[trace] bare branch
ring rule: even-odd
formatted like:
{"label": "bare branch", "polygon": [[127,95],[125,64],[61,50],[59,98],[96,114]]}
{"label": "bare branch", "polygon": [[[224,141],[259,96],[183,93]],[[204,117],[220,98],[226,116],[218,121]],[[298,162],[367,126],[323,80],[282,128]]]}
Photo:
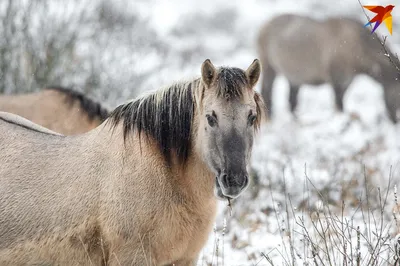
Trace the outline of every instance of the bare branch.
{"label": "bare branch", "polygon": [[[391,55],[390,57],[391,52],[387,49],[386,44],[385,46],[386,42],[387,36],[382,36],[382,40],[378,38],[378,39],[382,46],[386,57],[388,57],[388,58],[390,62],[400,74],[400,67],[399,62],[400,62],[397,52],[394,56],[396,60],[397,58],[397,62],[394,62],[394,61]],[[368,20],[369,21],[370,19],[366,12],[365,11],[361,2],[361,0],[358,0],[359,3],[362,9],[365,16]],[[372,31],[372,26],[370,23],[370,27]]]}

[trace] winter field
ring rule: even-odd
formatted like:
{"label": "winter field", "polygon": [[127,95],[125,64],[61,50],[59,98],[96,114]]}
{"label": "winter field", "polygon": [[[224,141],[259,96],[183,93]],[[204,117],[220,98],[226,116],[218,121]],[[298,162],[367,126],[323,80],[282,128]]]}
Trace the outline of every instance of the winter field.
{"label": "winter field", "polygon": [[[328,85],[301,87],[297,111],[299,120],[295,122],[288,110],[288,83],[284,77],[278,77],[274,84],[275,120],[264,125],[256,140],[251,167],[254,180],[248,190],[229,207],[226,202],[220,202],[215,228],[201,254],[197,265],[396,265],[395,241],[400,227],[396,185],[400,185],[400,127],[389,122],[385,112],[381,85],[367,76],[360,75],[352,83],[344,98],[345,113],[335,112],[332,88]],[[34,90],[46,84],[73,85],[112,107],[135,97],[140,93],[158,88],[180,79],[187,79],[200,74],[200,64],[209,57],[216,66],[225,65],[246,68],[257,56],[255,41],[260,27],[264,22],[282,13],[299,13],[318,18],[333,16],[351,16],[366,22],[364,11],[357,0],[322,1],[314,0],[246,0],[208,0],[198,1],[172,0],[168,1],[140,0],[131,1],[121,0],[110,2],[85,0],[61,4],[55,0],[46,6],[46,18],[62,22],[42,28],[39,36],[38,29],[44,25],[40,7],[29,16],[33,22],[30,28],[36,50],[42,53],[37,60],[47,60],[42,48],[56,33],[58,45],[64,45],[71,32],[77,32],[72,56],[58,57],[56,66],[48,73],[44,82],[16,72],[11,62],[9,70],[2,80],[5,92]],[[387,44],[394,53],[400,54],[400,6],[393,9],[393,35],[387,37]],[[368,1],[362,1],[363,5],[379,5],[398,4],[387,0]],[[21,60],[21,55],[16,52],[10,54],[10,61]],[[389,34],[383,24],[377,31],[380,36]],[[10,42],[25,47],[14,34]],[[76,19],[76,14],[83,11],[87,19]],[[66,33],[54,31],[58,25],[63,25]],[[27,8],[26,1],[19,1],[20,5]]]}

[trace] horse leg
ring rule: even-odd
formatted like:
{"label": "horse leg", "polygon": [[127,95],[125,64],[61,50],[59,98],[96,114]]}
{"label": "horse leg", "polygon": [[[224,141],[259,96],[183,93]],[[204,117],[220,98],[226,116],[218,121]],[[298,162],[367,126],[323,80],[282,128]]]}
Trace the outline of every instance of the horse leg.
{"label": "horse leg", "polygon": [[340,111],[341,112],[343,112],[343,100],[345,89],[338,85],[334,85],[335,101],[335,103],[336,109]]}
{"label": "horse leg", "polygon": [[346,69],[340,64],[336,64],[336,65],[331,66],[330,72],[331,76],[331,80],[334,91],[335,97],[335,101],[336,109],[340,111],[341,112],[343,112],[343,98],[346,91],[353,79],[353,75],[352,70]]}
{"label": "horse leg", "polygon": [[266,111],[269,118],[271,118],[272,114],[272,88],[274,80],[276,76],[276,71],[267,62],[263,62],[263,70],[262,83],[261,94],[264,100],[265,104],[267,110]]}
{"label": "horse leg", "polygon": [[297,106],[298,99],[298,95],[300,86],[292,84],[290,84],[289,100],[290,106],[290,110],[292,114],[296,114],[294,112]]}

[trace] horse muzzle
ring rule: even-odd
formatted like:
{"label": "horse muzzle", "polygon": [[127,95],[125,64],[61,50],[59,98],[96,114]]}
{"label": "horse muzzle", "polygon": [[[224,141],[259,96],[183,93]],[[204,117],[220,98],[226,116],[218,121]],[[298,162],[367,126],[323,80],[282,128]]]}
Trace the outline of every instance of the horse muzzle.
{"label": "horse muzzle", "polygon": [[223,199],[232,199],[236,198],[248,187],[249,183],[249,179],[247,174],[234,175],[230,175],[223,173],[220,174],[220,175],[216,177],[215,192],[215,194],[218,198]]}

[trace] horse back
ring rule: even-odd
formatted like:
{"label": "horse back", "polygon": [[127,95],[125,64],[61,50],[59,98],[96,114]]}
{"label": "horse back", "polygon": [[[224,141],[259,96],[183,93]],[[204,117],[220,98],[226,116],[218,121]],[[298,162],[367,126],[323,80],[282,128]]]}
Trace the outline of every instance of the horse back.
{"label": "horse back", "polygon": [[6,112],[0,112],[0,121],[14,126],[21,129],[24,129],[37,132],[46,134],[62,136],[63,135],[56,132],[39,125],[34,123],[31,121],[18,115]]}
{"label": "horse back", "polygon": [[64,135],[74,135],[84,133],[100,125],[102,121],[96,117],[92,119],[90,119],[85,111],[81,107],[78,101],[73,100],[64,93],[54,90],[42,90],[37,92],[24,94],[10,95],[6,95],[0,96],[0,111],[12,113],[20,116],[46,128],[60,133]]}
{"label": "horse back", "polygon": [[303,83],[318,83],[328,78],[328,74],[325,67],[327,55],[325,50],[329,45],[330,39],[325,27],[321,27],[321,22],[305,16],[290,14],[286,14],[274,18],[265,24],[260,33],[258,42],[260,57],[262,61],[263,65],[272,67],[277,72],[287,77],[291,83],[299,85]]}

